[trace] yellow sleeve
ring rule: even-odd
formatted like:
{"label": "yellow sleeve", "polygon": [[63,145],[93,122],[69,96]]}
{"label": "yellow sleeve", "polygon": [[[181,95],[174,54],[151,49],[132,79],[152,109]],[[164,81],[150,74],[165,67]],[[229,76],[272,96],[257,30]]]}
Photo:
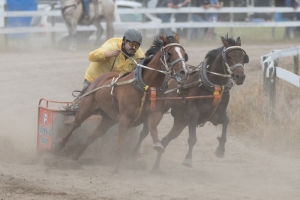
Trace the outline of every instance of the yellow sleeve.
{"label": "yellow sleeve", "polygon": [[117,44],[114,38],[110,38],[112,39],[107,40],[101,47],[89,53],[88,60],[91,62],[100,62],[104,60],[106,60],[105,55],[104,57],[105,52],[116,50],[118,48],[117,45]]}
{"label": "yellow sleeve", "polygon": [[143,50],[140,48],[139,48],[136,53],[137,54],[137,58],[144,58],[145,56]]}

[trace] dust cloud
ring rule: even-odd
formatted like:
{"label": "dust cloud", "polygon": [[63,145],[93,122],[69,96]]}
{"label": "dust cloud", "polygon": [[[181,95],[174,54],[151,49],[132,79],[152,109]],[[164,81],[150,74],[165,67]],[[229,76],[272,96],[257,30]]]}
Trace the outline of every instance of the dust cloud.
{"label": "dust cloud", "polygon": [[[119,177],[115,178],[111,176],[113,168],[113,162],[103,162],[98,154],[87,154],[78,161],[74,161],[67,157],[57,157],[51,154],[39,155],[36,150],[37,134],[38,103],[40,98],[61,101],[73,101],[72,91],[81,88],[85,71],[89,63],[87,59],[88,53],[95,48],[91,42],[79,45],[78,52],[68,52],[66,43],[60,46],[52,45],[48,37],[37,37],[26,41],[10,40],[8,46],[0,48],[0,80],[1,87],[0,106],[0,195],[1,199],[62,199],[145,200],[160,199],[164,200],[211,199],[233,200],[248,199],[298,200],[300,195],[300,160],[293,157],[286,157],[274,154],[258,147],[256,142],[249,139],[242,134],[233,134],[229,132],[226,145],[225,158],[221,159],[214,156],[214,152],[218,144],[217,138],[221,133],[221,126],[214,127],[211,123],[197,130],[198,140],[193,152],[193,168],[186,168],[181,164],[188,149],[188,132],[186,128],[181,135],[170,143],[162,157],[161,169],[164,173],[159,175],[150,173],[156,157],[156,153],[152,148],[151,138],[147,137],[143,143],[136,163],[127,157],[123,159]],[[242,46],[250,58],[250,63],[245,67],[247,77],[244,85],[233,88],[238,91],[249,88],[261,78],[260,56],[269,53],[272,49],[288,48],[293,44],[246,44],[244,41]],[[181,42],[189,55],[189,63],[197,66],[208,51],[221,46],[221,41],[189,43],[185,41]],[[173,120],[170,114],[166,114],[159,126],[159,134],[160,138],[166,135],[172,126]],[[143,44],[142,48],[146,51],[150,44],[149,40]],[[102,144],[99,139],[96,144]],[[117,147],[112,144],[111,148]]]}

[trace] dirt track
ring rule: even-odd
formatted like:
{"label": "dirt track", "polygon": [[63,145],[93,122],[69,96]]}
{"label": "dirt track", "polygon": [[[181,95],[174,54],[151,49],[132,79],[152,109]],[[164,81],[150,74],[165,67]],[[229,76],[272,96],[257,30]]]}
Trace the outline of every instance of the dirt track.
{"label": "dirt track", "polygon": [[[162,158],[161,169],[167,173],[160,175],[154,175],[150,173],[156,154],[151,147],[151,137],[147,138],[143,144],[139,162],[143,169],[134,169],[134,167],[123,167],[118,178],[111,177],[112,166],[81,160],[77,162],[53,158],[52,156],[40,157],[36,155],[37,102],[42,97],[55,100],[72,101],[71,91],[81,88],[84,73],[88,65],[87,57],[88,53],[94,47],[88,47],[76,52],[70,52],[56,49],[35,47],[34,49],[15,49],[1,52],[0,61],[1,99],[0,159],[0,199],[6,200],[11,199],[79,199],[124,200],[158,199],[167,200],[192,200],[196,199],[215,200],[239,200],[244,199],[281,200],[285,199],[294,200],[300,199],[300,159],[296,157],[285,157],[281,155],[275,155],[258,147],[255,141],[251,141],[242,135],[229,134],[226,146],[225,158],[219,159],[213,155],[218,143],[216,139],[221,133],[221,126],[207,125],[203,128],[197,130],[198,140],[193,153],[193,168],[187,168],[181,165],[188,148],[187,141],[188,134],[187,130],[169,145]],[[246,67],[246,84],[238,87],[247,88],[261,79],[260,56],[268,53],[274,49],[289,48],[293,44],[275,44],[262,46],[252,45],[242,45],[250,58],[250,62]],[[220,46],[219,42],[212,46],[193,47],[184,46],[189,55],[190,63],[195,65],[199,63],[207,51]],[[171,115],[166,115],[159,127],[160,139],[168,132],[172,123]],[[143,46],[144,51],[149,46]]]}

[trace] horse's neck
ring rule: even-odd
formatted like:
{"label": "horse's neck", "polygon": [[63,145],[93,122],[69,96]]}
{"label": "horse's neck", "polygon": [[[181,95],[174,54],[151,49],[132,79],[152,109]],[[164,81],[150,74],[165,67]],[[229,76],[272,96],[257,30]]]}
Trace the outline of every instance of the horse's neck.
{"label": "horse's neck", "polygon": [[[211,64],[210,66],[210,70],[207,71],[209,71],[221,74],[225,74],[226,70],[227,71],[223,63],[222,59],[222,55],[220,53]],[[225,85],[228,81],[228,78],[212,74],[213,73],[208,73],[208,77],[211,82],[215,84],[221,85]]]}
{"label": "horse's neck", "polygon": [[[151,87],[157,87],[161,86],[164,80],[165,76],[166,75],[160,72],[155,71],[146,69],[144,69],[143,75],[143,79],[146,85],[148,85]],[[160,60],[161,54],[159,51],[154,57],[146,66],[157,70],[162,70],[161,67],[162,64]]]}

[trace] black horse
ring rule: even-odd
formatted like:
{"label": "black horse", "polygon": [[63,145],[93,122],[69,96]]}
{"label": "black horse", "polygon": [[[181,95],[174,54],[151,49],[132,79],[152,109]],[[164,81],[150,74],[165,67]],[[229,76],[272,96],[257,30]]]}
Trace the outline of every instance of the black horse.
{"label": "black horse", "polygon": [[[224,46],[210,51],[207,54],[204,61],[198,71],[191,74],[189,78],[181,89],[178,90],[176,82],[173,78],[169,80],[169,89],[164,96],[169,97],[179,96],[185,99],[184,103],[174,103],[174,100],[168,100],[170,107],[166,106],[167,111],[171,106],[171,113],[174,118],[173,126],[169,133],[160,141],[165,149],[170,141],[174,139],[180,135],[184,128],[188,126],[189,130],[189,139],[188,137],[189,150],[182,165],[192,167],[192,150],[197,140],[196,133],[196,126],[202,126],[207,122],[212,122],[215,126],[222,123],[222,135],[218,138],[219,142],[219,145],[216,150],[215,155],[220,158],[224,157],[227,128],[229,121],[226,111],[229,101],[230,95],[229,91],[232,87],[234,83],[238,85],[242,85],[245,79],[244,68],[244,63],[249,63],[249,58],[245,51],[241,48],[241,41],[239,37],[235,40],[226,36],[226,38],[221,37]],[[139,141],[133,153],[136,154],[142,141],[148,134],[147,127],[144,127],[141,133]],[[152,171],[160,172],[159,163],[163,152],[158,152],[157,158]]]}

